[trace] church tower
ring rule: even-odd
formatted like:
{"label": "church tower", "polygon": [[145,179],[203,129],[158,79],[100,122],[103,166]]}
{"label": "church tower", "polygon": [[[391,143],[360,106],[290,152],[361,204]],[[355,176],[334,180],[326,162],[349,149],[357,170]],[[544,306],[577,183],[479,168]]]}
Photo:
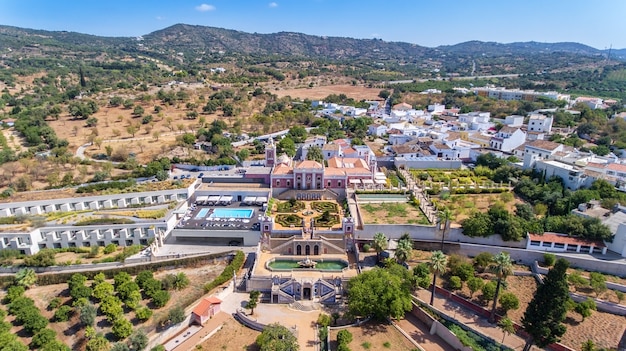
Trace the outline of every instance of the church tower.
{"label": "church tower", "polygon": [[268,167],[274,167],[276,164],[276,148],[273,142],[273,138],[270,137],[269,141],[270,142],[266,144],[265,151],[265,165]]}

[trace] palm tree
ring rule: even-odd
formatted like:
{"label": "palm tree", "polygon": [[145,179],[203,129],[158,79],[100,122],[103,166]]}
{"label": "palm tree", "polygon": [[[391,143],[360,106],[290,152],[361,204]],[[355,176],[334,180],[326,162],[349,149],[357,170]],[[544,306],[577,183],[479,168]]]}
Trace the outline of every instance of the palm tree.
{"label": "palm tree", "polygon": [[438,212],[438,217],[439,221],[444,223],[444,227],[442,233],[441,246],[441,250],[442,252],[444,248],[444,244],[446,229],[449,229],[449,222],[452,218],[452,212],[447,207],[443,207],[443,209]]}
{"label": "palm tree", "polygon": [[408,260],[412,254],[413,244],[412,240],[409,238],[404,238],[400,239],[397,245],[395,252],[395,257],[398,263],[402,264]]}
{"label": "palm tree", "polygon": [[513,323],[511,319],[507,318],[502,318],[498,323],[499,328],[503,331],[503,338],[501,343],[504,344],[504,340],[507,335],[510,335],[515,333],[515,328]]}
{"label": "palm tree", "polygon": [[373,240],[373,245],[376,251],[377,257],[377,262],[380,262],[380,253],[385,250],[387,249],[388,244],[388,240],[384,233],[378,232],[379,233],[375,233]]}
{"label": "palm tree", "polygon": [[493,262],[489,267],[490,272],[496,275],[497,279],[497,283],[496,290],[494,298],[493,305],[490,316],[490,320],[492,323],[495,319],[495,313],[499,294],[502,280],[506,280],[507,276],[511,274],[513,266],[509,253],[501,252],[494,257]]}
{"label": "palm tree", "polygon": [[436,281],[437,275],[442,273],[445,271],[447,264],[447,258],[442,251],[434,251],[431,256],[429,266],[430,264],[430,269],[433,274],[433,278],[431,296],[430,305],[432,306],[434,302],[435,291]]}

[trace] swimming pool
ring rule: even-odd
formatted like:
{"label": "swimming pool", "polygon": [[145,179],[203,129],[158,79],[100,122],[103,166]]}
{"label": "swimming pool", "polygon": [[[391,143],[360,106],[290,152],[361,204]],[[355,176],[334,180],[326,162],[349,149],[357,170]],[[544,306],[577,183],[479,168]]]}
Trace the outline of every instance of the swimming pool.
{"label": "swimming pool", "polygon": [[217,208],[211,213],[210,217],[215,218],[252,218],[254,210],[250,209],[233,209],[221,208]]}
{"label": "swimming pool", "polygon": [[202,219],[206,216],[209,211],[209,209],[207,208],[201,208],[198,212],[195,217],[195,219],[199,219],[198,220]]}

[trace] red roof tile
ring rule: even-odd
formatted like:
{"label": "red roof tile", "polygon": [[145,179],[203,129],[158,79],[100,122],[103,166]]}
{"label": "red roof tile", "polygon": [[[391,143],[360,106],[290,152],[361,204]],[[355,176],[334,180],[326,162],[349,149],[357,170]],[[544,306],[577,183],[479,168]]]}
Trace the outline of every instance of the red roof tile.
{"label": "red roof tile", "polygon": [[534,234],[530,233],[528,234],[529,240],[536,241],[551,242],[570,245],[593,246],[600,248],[604,248],[605,246],[603,242],[599,241],[573,237],[562,234],[550,233],[551,232],[546,232],[542,234]]}

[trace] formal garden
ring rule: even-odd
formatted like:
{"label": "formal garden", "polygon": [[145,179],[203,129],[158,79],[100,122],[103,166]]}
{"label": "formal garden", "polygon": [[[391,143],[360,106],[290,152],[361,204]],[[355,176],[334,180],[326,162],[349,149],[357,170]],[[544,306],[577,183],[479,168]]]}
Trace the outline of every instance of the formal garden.
{"label": "formal garden", "polygon": [[293,198],[287,201],[281,201],[275,204],[272,200],[270,203],[275,209],[275,222],[283,227],[302,227],[304,222],[309,223],[313,218],[314,226],[327,227],[331,228],[341,222],[341,216],[339,212],[340,207],[337,203],[328,201],[300,201]]}
{"label": "formal garden", "polygon": [[489,169],[483,170],[484,167],[478,167],[474,170],[446,170],[432,169],[420,170],[412,169],[410,172],[417,185],[423,188],[430,195],[437,195],[445,190],[453,194],[481,194],[500,193],[509,191],[510,187],[510,183],[498,182],[494,181]]}

